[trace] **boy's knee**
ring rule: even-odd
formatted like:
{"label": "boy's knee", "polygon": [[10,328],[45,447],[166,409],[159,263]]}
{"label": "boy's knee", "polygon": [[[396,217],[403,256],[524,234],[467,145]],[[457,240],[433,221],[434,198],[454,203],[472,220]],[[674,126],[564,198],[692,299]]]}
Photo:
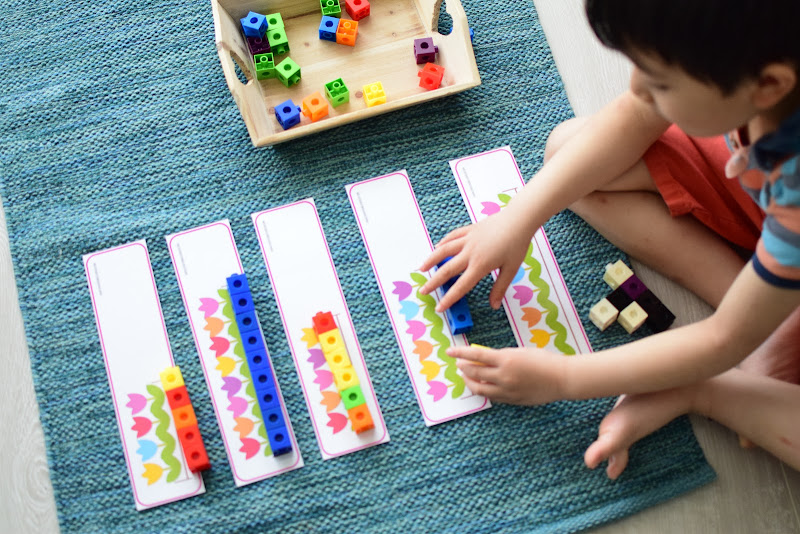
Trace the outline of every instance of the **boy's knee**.
{"label": "boy's knee", "polygon": [[583,127],[587,119],[582,117],[569,119],[561,123],[554,128],[549,135],[546,145],[544,159],[546,163],[558,150]]}

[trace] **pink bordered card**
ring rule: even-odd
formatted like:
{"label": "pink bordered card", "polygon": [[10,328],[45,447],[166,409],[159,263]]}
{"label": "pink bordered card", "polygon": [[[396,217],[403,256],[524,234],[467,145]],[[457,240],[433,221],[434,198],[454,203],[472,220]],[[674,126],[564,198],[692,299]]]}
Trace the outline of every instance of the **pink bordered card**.
{"label": "pink bordered card", "polygon": [[[503,300],[503,306],[512,327],[518,346],[544,348],[567,355],[591,352],[591,347],[543,229],[539,229],[534,236],[525,258]],[[450,161],[451,168],[472,221],[477,222],[503,209],[525,183],[509,146],[494,150]]]}
{"label": "pink bordered card", "polygon": [[[171,410],[159,374],[174,363],[145,241],[141,240],[117,247],[84,255],[83,260],[118,425],[137,510],[144,510],[206,492],[202,477],[189,471],[185,458],[179,444]],[[189,392],[196,391],[197,385],[187,384]]]}
{"label": "pink bordered card", "polygon": [[[307,199],[254,214],[252,218],[276,299],[290,348],[301,383],[322,456],[326,460],[389,441],[389,435],[371,381],[313,199]],[[338,354],[344,362],[342,368],[331,356],[330,347],[338,347]],[[319,317],[328,317],[329,326],[323,330]]]}
{"label": "pink bordered card", "polygon": [[[270,371],[291,443],[291,452],[276,455],[272,448],[254,382],[254,374],[246,354],[232,301],[226,281],[231,275],[244,273],[229,221],[223,220],[167,236],[166,240],[200,360],[204,371],[236,486],[242,486],[299,468],[304,465],[283,400],[279,384],[275,378],[266,344],[263,348],[267,363],[266,372]],[[254,310],[249,314],[255,322],[255,332],[263,341],[263,334],[256,314]]]}
{"label": "pink bordered card", "polygon": [[406,172],[398,172],[348,185],[346,189],[386,308],[426,425],[431,426],[491,407],[487,398],[475,395],[467,388],[454,359],[446,354],[446,349],[454,345],[462,346],[468,344],[464,334],[452,335],[444,316],[434,311],[439,298],[435,295],[420,295],[419,288],[429,279],[429,273],[417,272],[417,268],[433,249],[431,241]]}

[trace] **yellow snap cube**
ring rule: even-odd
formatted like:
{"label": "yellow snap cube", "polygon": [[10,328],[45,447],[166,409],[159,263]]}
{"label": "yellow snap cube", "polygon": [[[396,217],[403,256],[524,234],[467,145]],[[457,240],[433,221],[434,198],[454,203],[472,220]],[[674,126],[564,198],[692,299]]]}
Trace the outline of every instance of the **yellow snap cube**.
{"label": "yellow snap cube", "polygon": [[647,319],[648,315],[640,305],[634,301],[619,313],[618,321],[629,334],[632,333],[640,327]]}
{"label": "yellow snap cube", "polygon": [[605,298],[604,298],[592,307],[589,313],[589,318],[594,325],[602,331],[612,324],[616,320],[619,315],[619,311]]}
{"label": "yellow snap cube", "polygon": [[382,86],[381,82],[375,82],[370,84],[363,86],[363,96],[368,107],[372,107],[386,102],[386,95]]}
{"label": "yellow snap cube", "polygon": [[329,366],[332,371],[338,369],[344,369],[352,366],[349,356],[346,350],[342,349],[334,351],[324,355]]}
{"label": "yellow snap cube", "polygon": [[319,341],[323,352],[326,356],[335,352],[344,350],[346,353],[346,348],[340,331],[337,327],[333,329],[319,334]]}
{"label": "yellow snap cube", "polygon": [[174,366],[166,369],[160,373],[160,375],[162,386],[165,392],[172,389],[180,387],[185,385],[180,370],[178,366]]}
{"label": "yellow snap cube", "polygon": [[633,275],[633,271],[620,259],[616,263],[607,265],[604,272],[603,280],[610,286],[612,290],[617,288],[630,277]]}
{"label": "yellow snap cube", "polygon": [[351,366],[344,368],[334,369],[333,372],[334,381],[338,391],[342,391],[351,387],[359,384],[359,380],[354,368]]}

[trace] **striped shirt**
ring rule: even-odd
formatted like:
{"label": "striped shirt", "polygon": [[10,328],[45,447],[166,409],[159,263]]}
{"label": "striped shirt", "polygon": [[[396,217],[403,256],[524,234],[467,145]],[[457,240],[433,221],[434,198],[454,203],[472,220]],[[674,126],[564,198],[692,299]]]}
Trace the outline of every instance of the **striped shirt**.
{"label": "striped shirt", "polygon": [[745,128],[727,134],[726,139],[733,154],[726,168],[726,175],[738,178],[743,188],[766,213],[761,235],[752,259],[752,264],[761,278],[772,285],[800,290],[800,110],[782,122],[778,130],[764,136],[751,146],[747,141]]}

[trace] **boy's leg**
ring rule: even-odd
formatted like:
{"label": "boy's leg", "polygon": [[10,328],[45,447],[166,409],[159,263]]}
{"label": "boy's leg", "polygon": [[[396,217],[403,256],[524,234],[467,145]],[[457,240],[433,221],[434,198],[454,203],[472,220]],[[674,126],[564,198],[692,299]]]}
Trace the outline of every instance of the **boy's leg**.
{"label": "boy's leg", "polygon": [[[744,265],[744,261],[724,240],[691,216],[673,218],[660,195],[644,162],[640,161],[625,173],[602,188],[575,202],[570,209],[590,224],[601,234],[625,252],[687,288],[714,307],[718,305],[727,290]],[[546,153],[546,159],[554,153],[584,125],[582,118],[560,124],[549,137]]]}
{"label": "boy's leg", "polygon": [[737,369],[733,369],[699,384],[671,390],[622,397],[615,408],[605,417],[600,426],[598,438],[587,450],[584,457],[586,465],[592,469],[608,458],[607,475],[614,480],[627,466],[629,446],[683,413],[692,412],[706,416],[728,427],[771,453],[794,468],[800,470],[800,426],[796,425],[800,399],[800,386],[769,377],[752,374]]}

